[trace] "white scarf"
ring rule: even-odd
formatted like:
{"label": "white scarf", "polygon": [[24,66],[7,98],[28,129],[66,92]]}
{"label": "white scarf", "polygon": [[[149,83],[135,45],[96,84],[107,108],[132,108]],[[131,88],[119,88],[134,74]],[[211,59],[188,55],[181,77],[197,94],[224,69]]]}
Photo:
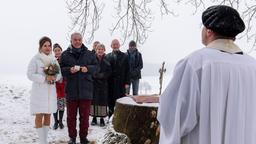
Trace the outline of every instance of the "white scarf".
{"label": "white scarf", "polygon": [[233,40],[225,39],[219,39],[215,40],[209,43],[206,47],[209,48],[217,49],[223,51],[233,54],[238,52],[242,52],[242,50],[235,44]]}
{"label": "white scarf", "polygon": [[42,52],[40,52],[39,51],[38,56],[45,66],[50,66],[48,65],[56,63],[56,58],[51,54],[47,55]]}

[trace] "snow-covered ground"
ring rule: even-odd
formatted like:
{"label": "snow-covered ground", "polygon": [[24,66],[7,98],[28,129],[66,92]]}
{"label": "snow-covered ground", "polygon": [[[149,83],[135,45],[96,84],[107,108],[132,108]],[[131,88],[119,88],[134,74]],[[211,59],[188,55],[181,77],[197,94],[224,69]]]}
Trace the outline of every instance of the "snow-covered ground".
{"label": "snow-covered ground", "polygon": [[[21,76],[11,75],[1,75],[0,78],[0,144],[36,144],[38,138],[34,127],[34,117],[30,115],[29,106],[29,102],[31,82],[27,79],[25,75]],[[66,124],[66,115],[64,115],[64,120],[65,128],[61,130],[60,129],[56,130],[50,130],[49,135],[49,141],[53,144],[60,144],[68,142],[68,134]],[[98,144],[100,144],[104,135],[107,131],[107,127],[91,126],[90,125],[88,139],[94,141]],[[146,77],[141,80],[141,82],[150,83],[151,88],[147,93],[158,93],[158,77]],[[168,77],[164,84],[164,88],[169,80]]]}
{"label": "snow-covered ground", "polygon": [[[10,84],[0,84],[0,144],[35,144],[38,138],[36,132],[34,127],[33,129],[34,123],[34,117],[30,115],[29,108],[29,87],[20,85]],[[49,142],[57,144],[62,143],[66,143],[68,140],[68,134],[66,126],[63,130],[57,129],[59,130],[50,130],[49,135]],[[100,142],[106,132],[106,127],[90,126],[89,131],[88,139],[94,141]],[[64,124],[66,125],[66,120],[64,119]],[[64,114],[64,118],[67,117]]]}

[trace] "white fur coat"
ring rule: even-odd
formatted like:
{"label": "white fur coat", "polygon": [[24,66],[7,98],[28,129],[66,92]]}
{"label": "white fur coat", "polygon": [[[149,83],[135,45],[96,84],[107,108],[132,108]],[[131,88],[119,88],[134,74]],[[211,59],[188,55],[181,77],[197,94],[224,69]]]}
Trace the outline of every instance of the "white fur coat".
{"label": "white fur coat", "polygon": [[[46,80],[46,76],[43,70],[47,62],[48,64],[49,62],[58,64],[58,61],[51,55],[47,56],[40,53],[39,53],[33,57],[30,62],[28,66],[27,75],[28,79],[29,79],[33,82],[32,85],[31,93],[30,106],[30,110],[32,115],[42,113],[50,114],[51,113],[55,113],[57,109],[57,103],[56,88],[55,84],[48,84]],[[60,73],[58,74],[57,75],[57,81],[61,79],[61,73]]]}

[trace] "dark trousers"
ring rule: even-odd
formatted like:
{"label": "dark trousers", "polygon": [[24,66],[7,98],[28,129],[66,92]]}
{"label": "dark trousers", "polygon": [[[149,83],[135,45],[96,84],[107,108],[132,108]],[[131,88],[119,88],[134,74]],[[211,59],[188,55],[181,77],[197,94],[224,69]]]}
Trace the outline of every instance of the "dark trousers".
{"label": "dark trousers", "polygon": [[136,80],[131,79],[131,83],[127,89],[128,94],[130,94],[130,89],[132,85],[132,89],[133,95],[138,95],[139,87],[139,79],[134,79]]}
{"label": "dark trousers", "polygon": [[88,133],[89,121],[89,114],[90,110],[91,100],[67,100],[67,121],[69,137],[72,138],[76,138],[77,134],[76,124],[77,116],[77,112],[79,112],[79,122],[80,120],[79,129],[79,134],[80,138],[86,138]]}

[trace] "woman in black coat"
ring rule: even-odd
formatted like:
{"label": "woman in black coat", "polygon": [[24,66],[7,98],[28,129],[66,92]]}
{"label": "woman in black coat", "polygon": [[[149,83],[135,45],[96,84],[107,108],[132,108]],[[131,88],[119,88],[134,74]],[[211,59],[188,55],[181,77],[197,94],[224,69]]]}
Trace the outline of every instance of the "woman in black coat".
{"label": "woman in black coat", "polygon": [[111,68],[110,64],[105,57],[105,46],[102,44],[98,44],[96,47],[96,57],[98,61],[99,68],[100,68],[98,72],[97,72],[93,75],[94,85],[93,98],[90,113],[91,116],[93,116],[93,121],[92,119],[91,125],[96,125],[97,123],[97,117],[100,117],[100,126],[105,126],[104,117],[108,116],[107,110],[108,100],[108,77],[110,76],[111,72]]}

